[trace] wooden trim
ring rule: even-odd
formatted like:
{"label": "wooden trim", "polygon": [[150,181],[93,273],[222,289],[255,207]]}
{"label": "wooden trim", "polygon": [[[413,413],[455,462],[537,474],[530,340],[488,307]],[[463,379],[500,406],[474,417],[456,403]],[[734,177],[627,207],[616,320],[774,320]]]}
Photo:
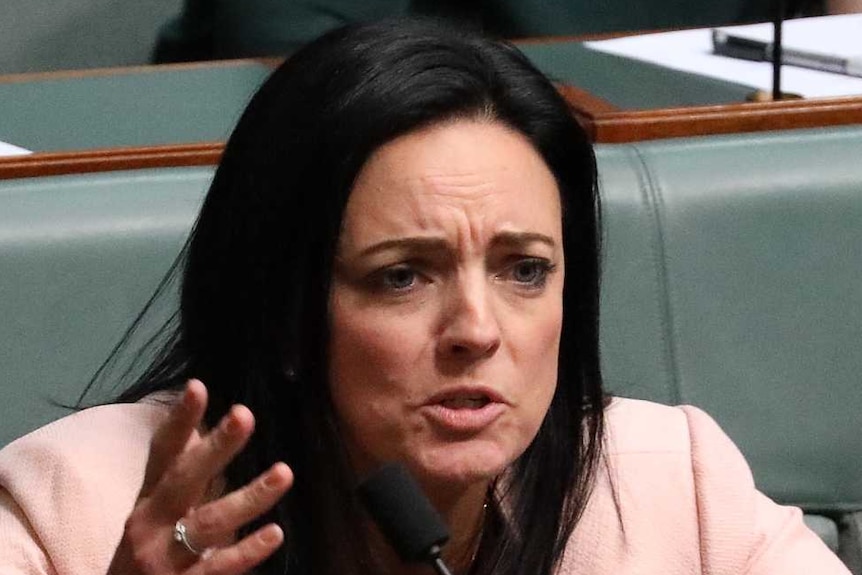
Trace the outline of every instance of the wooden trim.
{"label": "wooden trim", "polygon": [[573,110],[577,113],[587,113],[591,116],[620,113],[623,111],[620,108],[580,88],[568,85],[558,84],[556,86],[558,90],[569,103],[573,105]]}
{"label": "wooden trim", "polygon": [[530,45],[561,42],[584,42],[601,41],[625,37],[681,31],[703,28],[702,26],[687,26],[683,27],[675,27],[629,30],[619,30],[581,34],[568,34],[552,36],[536,36],[517,38],[511,38],[510,41],[516,45]]}
{"label": "wooden trim", "polygon": [[858,124],[862,124],[862,97],[849,97],[769,102],[753,102],[724,105],[629,111],[621,111],[603,100],[583,91],[564,87],[561,92],[571,105],[574,112],[596,143],[619,143],[678,137],[751,132]]}
{"label": "wooden trim", "polygon": [[56,71],[30,72],[0,75],[0,84],[5,83],[38,82],[42,81],[61,80],[135,74],[160,73],[167,71],[188,71],[261,65],[273,69],[282,62],[283,58],[272,57],[274,58],[251,58],[207,61],[165,64],[138,65],[123,67],[80,69]]}
{"label": "wooden trim", "polygon": [[0,158],[0,179],[6,179],[126,170],[190,166],[206,166],[218,164],[225,144],[218,142],[194,143],[193,144],[88,150],[79,152],[37,153],[29,155]]}

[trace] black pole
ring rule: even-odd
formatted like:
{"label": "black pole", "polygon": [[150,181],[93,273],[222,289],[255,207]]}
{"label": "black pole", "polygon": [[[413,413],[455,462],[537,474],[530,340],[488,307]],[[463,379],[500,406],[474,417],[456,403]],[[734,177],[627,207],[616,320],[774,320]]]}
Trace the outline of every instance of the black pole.
{"label": "black pole", "polygon": [[786,4],[785,0],[777,0],[773,23],[774,29],[772,48],[773,74],[772,98],[774,102],[782,99],[781,82],[782,54],[782,33],[783,23],[786,13]]}

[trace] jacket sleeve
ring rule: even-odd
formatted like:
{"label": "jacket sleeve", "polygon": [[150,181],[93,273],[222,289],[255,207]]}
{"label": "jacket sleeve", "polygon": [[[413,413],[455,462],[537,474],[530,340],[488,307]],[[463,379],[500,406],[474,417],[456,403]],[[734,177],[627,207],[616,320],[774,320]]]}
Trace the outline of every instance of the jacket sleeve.
{"label": "jacket sleeve", "polygon": [[55,571],[48,558],[38,538],[23,511],[14,500],[9,492],[0,487],[0,543],[0,550],[0,572],[12,575],[54,575]]}
{"label": "jacket sleeve", "polygon": [[685,406],[684,411],[688,419],[699,528],[703,575],[770,575],[778,573],[785,575],[850,575],[849,570],[803,522],[799,508],[778,505],[756,489],[750,470],[740,451],[709,416],[697,408]]}
{"label": "jacket sleeve", "polygon": [[152,435],[168,411],[162,404],[125,404],[91,408],[59,420],[11,443],[0,451],[0,575],[62,574],[104,575],[122,534],[124,523],[135,502],[142,481]]}

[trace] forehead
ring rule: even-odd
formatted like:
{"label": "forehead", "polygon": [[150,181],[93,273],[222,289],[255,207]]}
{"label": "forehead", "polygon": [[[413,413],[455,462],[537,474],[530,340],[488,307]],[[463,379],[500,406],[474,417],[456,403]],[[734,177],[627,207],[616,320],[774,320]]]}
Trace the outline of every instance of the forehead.
{"label": "forehead", "polygon": [[541,227],[546,234],[560,225],[560,201],[556,180],[540,155],[525,136],[499,122],[461,119],[431,126],[395,139],[376,150],[359,173],[346,208],[344,232],[349,236],[357,225],[364,234],[388,235],[426,230],[441,225],[444,219],[456,217],[470,219],[473,229],[480,222],[486,227],[514,228],[525,231]]}

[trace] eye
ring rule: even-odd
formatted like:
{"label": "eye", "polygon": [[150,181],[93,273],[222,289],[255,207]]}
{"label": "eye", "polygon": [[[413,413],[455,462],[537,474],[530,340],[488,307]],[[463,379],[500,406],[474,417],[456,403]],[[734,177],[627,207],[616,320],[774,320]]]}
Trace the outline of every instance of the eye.
{"label": "eye", "polygon": [[543,287],[546,283],[549,273],[552,272],[555,266],[545,259],[541,258],[526,258],[516,261],[509,269],[510,279],[515,282],[531,289],[537,289]]}
{"label": "eye", "polygon": [[378,275],[378,284],[384,290],[398,292],[406,291],[414,287],[417,281],[417,271],[406,265],[397,265],[381,270]]}

